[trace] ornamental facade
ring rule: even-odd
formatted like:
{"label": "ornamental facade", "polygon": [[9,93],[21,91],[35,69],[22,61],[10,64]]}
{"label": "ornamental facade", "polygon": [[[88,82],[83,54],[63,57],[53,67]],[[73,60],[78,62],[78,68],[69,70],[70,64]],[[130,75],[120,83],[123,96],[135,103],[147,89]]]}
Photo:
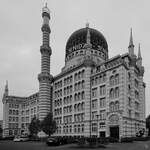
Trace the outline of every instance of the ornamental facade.
{"label": "ornamental facade", "polygon": [[140,44],[138,50],[138,55],[135,54],[132,33],[131,29],[128,51],[124,54],[109,58],[108,51],[108,45],[106,40],[102,33],[95,29],[89,27],[88,22],[85,27],[74,32],[69,38],[66,45],[65,60],[65,65],[57,76],[52,76],[50,73],[50,59],[52,52],[52,50],[49,44],[49,38],[51,31],[49,24],[50,18],[50,12],[47,6],[45,6],[42,11],[43,24],[41,29],[43,34],[43,42],[40,48],[41,56],[41,71],[38,76],[39,86],[39,91],[27,97],[9,96],[8,83],[6,84],[3,99],[3,125],[4,133],[3,131],[4,137],[28,133],[28,127],[31,119],[35,116],[41,120],[46,116],[48,112],[52,112],[57,124],[57,129],[53,136],[74,136],[79,137],[83,136],[88,137],[94,136],[103,137],[114,137],[119,139],[122,137],[134,137],[140,130],[145,132],[145,84],[143,80],[144,72],[144,68],[142,64],[142,60],[140,48]]}

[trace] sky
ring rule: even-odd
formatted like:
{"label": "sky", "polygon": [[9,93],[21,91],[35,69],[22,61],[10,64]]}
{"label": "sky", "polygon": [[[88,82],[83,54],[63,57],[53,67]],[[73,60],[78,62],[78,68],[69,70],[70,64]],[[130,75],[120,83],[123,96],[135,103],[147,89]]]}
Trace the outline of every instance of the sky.
{"label": "sky", "polygon": [[100,31],[105,37],[107,41],[109,50],[109,56],[110,58],[116,55],[126,53],[128,49],[130,29],[132,26],[133,35],[133,39],[135,47],[135,54],[137,54],[139,42],[141,45],[141,52],[143,60],[143,65],[145,68],[144,82],[146,83],[146,117],[150,112],[150,60],[150,41],[149,43],[150,35],[150,8],[149,10],[150,2],[147,0],[31,0],[0,0],[0,100],[0,119],[2,119],[3,106],[2,101],[6,80],[8,80],[9,90],[9,95],[22,96],[28,96],[38,91],[39,85],[37,77],[38,73],[40,73],[40,64],[41,62],[40,47],[42,43],[42,34],[41,30],[42,20],[41,14],[42,8],[45,5],[46,1],[51,12],[50,29],[51,27],[50,44],[52,49],[51,64],[51,74],[55,76],[59,73],[64,65],[65,59],[65,45],[70,35],[77,30],[84,27],[87,21],[89,22],[91,28],[94,28]]}

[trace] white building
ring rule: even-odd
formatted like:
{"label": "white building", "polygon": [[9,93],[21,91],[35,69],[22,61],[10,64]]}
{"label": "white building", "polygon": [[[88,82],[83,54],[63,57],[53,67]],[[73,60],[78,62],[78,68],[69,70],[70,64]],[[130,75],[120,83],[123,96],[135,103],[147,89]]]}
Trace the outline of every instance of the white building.
{"label": "white building", "polygon": [[69,38],[66,45],[65,58],[65,65],[59,74],[53,77],[50,73],[50,63],[51,49],[49,43],[49,35],[51,32],[49,25],[50,16],[49,9],[45,6],[42,13],[43,21],[42,29],[43,35],[43,43],[40,48],[41,54],[41,72],[38,76],[39,84],[39,92],[28,97],[21,97],[9,96],[8,89],[8,84],[6,84],[3,100],[4,111],[3,114],[3,122],[4,136],[8,136],[16,134],[20,134],[27,131],[29,123],[34,116],[38,117],[41,121],[45,117],[48,112],[52,112],[57,124],[57,130],[54,136],[97,136],[102,137],[109,136],[118,138],[125,137],[134,137],[138,131],[145,128],[145,84],[143,80],[144,68],[142,65],[142,59],[139,45],[138,56],[134,53],[134,47],[132,35],[132,29],[131,32],[128,50],[125,54],[116,56],[112,58],[109,58],[108,53],[108,45],[106,39],[98,30],[90,28],[88,22],[85,27],[74,32]]}

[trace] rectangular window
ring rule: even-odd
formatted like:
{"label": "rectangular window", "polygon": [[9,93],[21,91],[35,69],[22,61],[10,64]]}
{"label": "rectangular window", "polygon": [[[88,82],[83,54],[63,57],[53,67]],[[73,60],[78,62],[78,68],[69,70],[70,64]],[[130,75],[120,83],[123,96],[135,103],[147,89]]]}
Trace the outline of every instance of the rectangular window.
{"label": "rectangular window", "polygon": [[104,85],[102,86],[100,86],[100,96],[102,96],[106,94],[106,86]]}
{"label": "rectangular window", "polygon": [[97,97],[97,88],[93,88],[95,89],[92,89],[92,98]]}
{"label": "rectangular window", "polygon": [[105,120],[106,118],[106,111],[105,110],[101,110],[100,113],[99,117],[101,117],[98,119],[102,120]]}
{"label": "rectangular window", "polygon": [[92,109],[96,109],[97,107],[97,99],[93,100],[92,101]]}
{"label": "rectangular window", "polygon": [[106,106],[106,98],[100,98],[100,108],[102,108]]}

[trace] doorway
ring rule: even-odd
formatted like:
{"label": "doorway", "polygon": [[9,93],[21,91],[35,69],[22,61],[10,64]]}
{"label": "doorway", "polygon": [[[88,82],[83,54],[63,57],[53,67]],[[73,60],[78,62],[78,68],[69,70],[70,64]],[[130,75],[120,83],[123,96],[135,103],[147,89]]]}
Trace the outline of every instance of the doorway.
{"label": "doorway", "polygon": [[119,139],[119,126],[114,126],[110,127],[110,137],[116,138]]}

